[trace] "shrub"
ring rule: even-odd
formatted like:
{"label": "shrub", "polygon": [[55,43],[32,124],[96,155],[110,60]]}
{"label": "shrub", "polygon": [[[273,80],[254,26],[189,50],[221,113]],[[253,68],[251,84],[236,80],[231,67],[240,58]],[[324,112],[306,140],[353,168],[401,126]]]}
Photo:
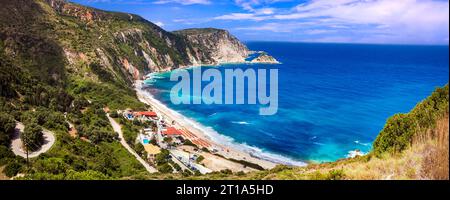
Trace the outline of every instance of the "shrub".
{"label": "shrub", "polygon": [[170,160],[169,162],[171,166],[172,165],[175,170],[177,171],[181,171],[182,170],[181,166],[174,162],[175,161]]}
{"label": "shrub", "polygon": [[230,175],[234,173],[229,169],[226,169],[219,171],[223,174]]}
{"label": "shrub", "polygon": [[326,179],[329,180],[342,180],[345,176],[344,171],[341,169],[337,170],[331,170],[329,171]]}
{"label": "shrub", "polygon": [[22,141],[23,141],[25,148],[27,148],[29,150],[34,151],[40,148],[42,145],[44,141],[43,132],[42,128],[38,125],[34,123],[30,123],[25,126],[25,130],[24,131],[20,136]]}
{"label": "shrub", "polygon": [[102,130],[94,129],[89,136],[89,140],[91,140],[94,144],[98,144],[101,142],[112,142],[118,138],[118,134],[114,132],[111,132]]}
{"label": "shrub", "polygon": [[201,149],[203,152],[210,153],[209,149],[205,147],[204,147]]}
{"label": "shrub", "polygon": [[113,111],[110,113],[110,117],[114,118],[118,118],[119,116],[117,112],[118,111]]}
{"label": "shrub", "polygon": [[373,145],[373,151],[376,156],[380,156],[381,154],[386,152],[391,154],[400,152],[407,148],[412,142],[412,140],[416,133],[422,132],[426,132],[427,129],[434,127],[438,118],[443,116],[449,112],[449,89],[448,84],[443,87],[435,90],[430,97],[421,102],[408,114],[398,114],[388,119],[386,125],[377,137]]}
{"label": "shrub", "polygon": [[142,155],[140,156],[144,155],[145,151],[145,150],[144,146],[140,143],[137,143],[135,146],[134,150],[135,150],[137,154]]}
{"label": "shrub", "polygon": [[196,160],[197,163],[201,163],[205,158],[204,157],[200,155]]}
{"label": "shrub", "polygon": [[48,173],[53,174],[60,174],[65,172],[69,167],[63,160],[62,158],[47,158],[49,159],[44,159],[38,160],[35,164],[35,168],[39,171]]}
{"label": "shrub", "polygon": [[380,134],[380,136],[376,139],[374,144],[375,148],[375,153],[380,154],[384,152],[394,153],[396,152],[400,152],[404,149],[410,144],[412,137],[416,130],[416,125],[415,127],[414,121],[409,115],[403,114],[398,114],[388,119],[388,120],[384,128]]}
{"label": "shrub", "polygon": [[269,171],[272,173],[276,173],[281,172],[285,170],[289,170],[293,168],[286,165],[278,165],[276,166]]}
{"label": "shrub", "polygon": [[66,180],[107,180],[108,178],[109,177],[100,172],[92,170],[82,171],[84,172],[78,172],[71,170],[70,170],[65,177]]}
{"label": "shrub", "polygon": [[243,160],[238,160],[230,158],[229,160],[233,161],[234,162],[239,163],[245,166],[246,167],[250,167],[254,169],[260,170],[264,170],[265,169],[261,166],[257,164],[253,163]]}
{"label": "shrub", "polygon": [[191,143],[193,142],[187,139],[184,141],[184,145],[191,146],[198,148],[197,145],[196,145],[193,143]]}
{"label": "shrub", "polygon": [[22,170],[23,164],[16,162],[12,162],[5,166],[5,169],[4,167],[3,172],[6,176],[11,177],[15,176],[16,175]]}
{"label": "shrub", "polygon": [[246,174],[242,171],[240,171],[235,173],[237,174],[235,175],[240,176],[244,176]]}
{"label": "shrub", "polygon": [[155,160],[157,165],[161,165],[167,163],[168,157],[170,154],[168,150],[163,149],[160,153],[156,155]]}
{"label": "shrub", "polygon": [[160,165],[159,164],[157,168],[159,172],[164,173],[172,173],[173,171],[172,167],[167,163],[163,163],[165,164]]}
{"label": "shrub", "polygon": [[0,166],[6,164],[8,160],[8,159],[13,158],[15,157],[14,153],[7,147],[5,146],[1,146],[0,144]]}
{"label": "shrub", "polygon": [[10,141],[10,139],[15,130],[15,127],[16,123],[13,117],[9,115],[2,113],[0,113],[0,145],[6,146],[9,147]]}
{"label": "shrub", "polygon": [[182,176],[185,177],[192,176],[193,174],[193,173],[186,169],[182,171]]}

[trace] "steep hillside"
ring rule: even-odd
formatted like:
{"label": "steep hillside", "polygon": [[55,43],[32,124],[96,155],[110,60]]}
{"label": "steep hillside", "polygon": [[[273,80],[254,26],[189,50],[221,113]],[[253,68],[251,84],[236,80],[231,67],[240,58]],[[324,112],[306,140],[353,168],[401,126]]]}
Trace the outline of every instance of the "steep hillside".
{"label": "steep hillside", "polygon": [[0,32],[1,80],[2,96],[12,100],[21,100],[16,105],[28,103],[34,106],[58,106],[60,111],[66,111],[72,99],[87,99],[91,101],[96,101],[112,108],[137,108],[145,106],[138,101],[131,86],[135,79],[140,79],[149,72],[170,70],[195,65],[212,65],[224,62],[243,61],[248,52],[246,47],[226,31],[214,29],[197,29],[196,40],[191,39],[189,31],[180,31],[175,34],[166,31],[139,16],[125,13],[108,12],[71,3],[64,0],[0,0]]}
{"label": "steep hillside", "polygon": [[[62,0],[0,0],[0,125],[0,166],[5,174],[10,177],[22,172],[35,179],[121,179],[146,173],[145,169],[121,146],[102,108],[119,109],[147,109],[145,105],[138,100],[131,84],[149,72],[170,70],[195,65],[212,65],[224,62],[241,61],[248,53],[247,48],[225,30],[209,29],[197,36],[206,41],[192,40],[181,32],[171,33],[136,15],[104,11],[79,5]],[[25,164],[25,160],[21,157],[15,156],[10,149],[14,120],[29,124],[36,124],[52,131],[56,134],[56,142],[49,151],[32,160],[28,168]],[[69,122],[75,126],[69,135]],[[212,45],[207,49],[205,44]],[[226,51],[216,47],[223,47]]]}
{"label": "steep hillside", "polygon": [[[37,67],[30,67],[35,70],[35,74],[50,74],[55,79],[62,79],[65,63],[69,66],[67,70],[71,73],[75,73],[86,78],[95,79],[122,81],[130,83],[135,79],[139,79],[148,72],[167,70],[194,65],[211,64],[216,64],[224,62],[243,62],[248,55],[248,49],[227,31],[214,29],[206,29],[195,34],[191,31],[180,31],[175,34],[167,32],[154,24],[136,15],[103,11],[67,2],[63,0],[2,0],[2,6],[0,15],[1,37],[7,52],[11,56],[20,53],[24,57],[32,59]],[[43,64],[44,60],[47,64]]]}

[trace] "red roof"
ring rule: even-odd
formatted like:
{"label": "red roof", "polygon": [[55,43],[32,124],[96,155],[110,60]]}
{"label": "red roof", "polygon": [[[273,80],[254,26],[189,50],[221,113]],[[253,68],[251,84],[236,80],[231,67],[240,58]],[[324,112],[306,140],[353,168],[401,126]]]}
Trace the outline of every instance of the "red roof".
{"label": "red roof", "polygon": [[182,133],[178,130],[172,127],[168,127],[162,134],[167,135],[182,135]]}
{"label": "red roof", "polygon": [[149,111],[145,111],[143,112],[136,112],[135,115],[138,116],[155,117],[157,117],[157,114],[155,112]]}

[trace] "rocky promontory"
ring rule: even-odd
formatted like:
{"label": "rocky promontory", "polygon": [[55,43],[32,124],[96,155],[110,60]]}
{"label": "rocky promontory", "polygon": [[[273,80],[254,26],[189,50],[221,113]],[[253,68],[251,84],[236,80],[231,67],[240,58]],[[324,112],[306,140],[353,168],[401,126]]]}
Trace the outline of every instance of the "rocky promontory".
{"label": "rocky promontory", "polygon": [[269,55],[265,52],[259,52],[259,55],[251,60],[250,59],[250,63],[271,64],[280,64],[280,62],[276,60],[273,56]]}

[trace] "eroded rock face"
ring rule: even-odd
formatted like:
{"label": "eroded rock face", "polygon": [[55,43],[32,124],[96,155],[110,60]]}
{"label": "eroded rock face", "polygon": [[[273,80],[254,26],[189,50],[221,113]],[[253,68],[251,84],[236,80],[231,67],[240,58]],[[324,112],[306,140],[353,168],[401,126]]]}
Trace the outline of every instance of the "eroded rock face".
{"label": "eroded rock face", "polygon": [[[223,63],[244,63],[250,52],[247,47],[227,31],[218,29],[190,29],[173,32],[168,32],[139,16],[125,13],[108,12],[71,3],[64,0],[5,0],[8,7],[3,9],[4,13],[0,15],[0,24],[8,29],[0,30],[0,35],[23,35],[31,37],[39,37],[51,41],[61,49],[61,53],[64,57],[58,65],[84,77],[86,73],[91,73],[88,77],[103,76],[112,76],[114,80],[131,84],[135,79],[142,79],[145,74],[201,65],[217,65]],[[14,49],[14,45],[6,45],[5,49]],[[89,66],[96,66],[97,70],[89,70]],[[33,23],[33,27],[27,26],[27,23]],[[24,15],[20,13],[30,13],[34,15]],[[14,51],[10,54],[18,53]]]}
{"label": "eroded rock face", "polygon": [[100,20],[102,16],[101,15],[102,13],[90,8],[76,5],[74,4],[68,3],[67,1],[63,0],[45,0],[54,10],[61,14],[66,14],[72,16],[78,17],[80,19],[84,21],[87,21]]}
{"label": "eroded rock face", "polygon": [[163,48],[169,48],[182,56],[175,59],[171,52],[165,52],[151,43],[150,38],[146,37],[147,33],[141,29],[130,29],[115,33],[116,42],[121,43],[125,43],[133,47],[136,55],[144,57],[146,63],[143,69],[147,72],[169,71],[168,70],[193,66],[208,65],[217,65],[223,63],[244,63],[250,52],[246,46],[242,44],[239,40],[226,31],[217,29],[193,29],[177,31],[173,34],[162,31],[155,30],[155,35],[163,41],[166,46]]}
{"label": "eroded rock face", "polygon": [[140,73],[138,69],[136,68],[125,58],[126,59],[122,59],[122,64],[124,68],[128,71],[131,76],[132,74],[133,79],[137,80],[140,79]]}
{"label": "eroded rock face", "polygon": [[186,38],[188,42],[192,45],[194,53],[192,58],[189,60],[200,60],[204,64],[236,63],[245,62],[245,59],[249,56],[249,52],[248,48],[237,39],[233,36],[227,31],[218,29],[213,29],[190,29],[178,31],[174,32],[175,34],[180,35]]}

